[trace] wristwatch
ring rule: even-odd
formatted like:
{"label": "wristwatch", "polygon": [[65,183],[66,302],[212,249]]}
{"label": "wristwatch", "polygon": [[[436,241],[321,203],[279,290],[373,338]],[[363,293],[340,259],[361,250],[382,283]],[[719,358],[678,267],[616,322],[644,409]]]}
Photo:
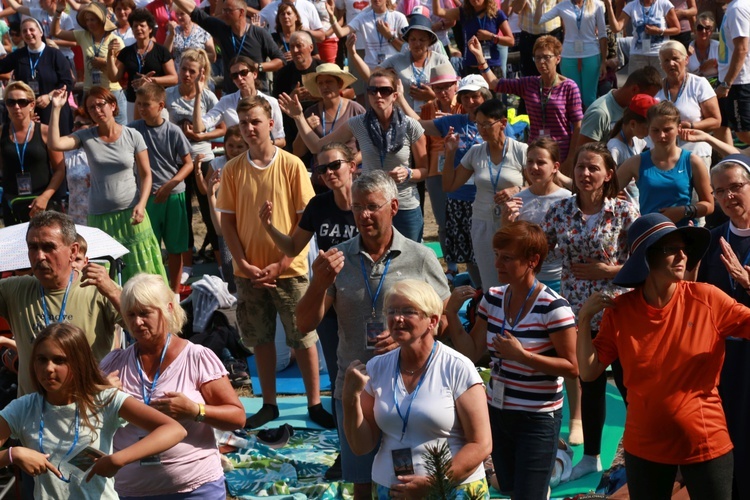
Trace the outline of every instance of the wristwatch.
{"label": "wristwatch", "polygon": [[262,63],[259,63],[258,66],[258,72],[260,73],[264,71],[263,68],[263,67]]}
{"label": "wristwatch", "polygon": [[721,87],[726,88],[728,91],[731,87],[731,84],[730,84],[726,82],[720,82],[718,86]]}

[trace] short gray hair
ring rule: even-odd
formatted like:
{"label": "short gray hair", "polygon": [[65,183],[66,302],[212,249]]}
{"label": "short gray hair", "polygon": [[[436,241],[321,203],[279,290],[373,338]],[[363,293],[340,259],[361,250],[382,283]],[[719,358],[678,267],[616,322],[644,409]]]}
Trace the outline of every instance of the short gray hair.
{"label": "short gray hair", "polygon": [[734,161],[722,161],[717,164],[711,168],[710,173],[710,178],[713,179],[714,174],[727,171],[731,169],[736,168],[740,170],[745,181],[750,182],[750,165],[746,165],[740,162]]}
{"label": "short gray hair", "polygon": [[48,210],[39,213],[32,217],[29,222],[27,233],[33,229],[58,226],[61,232],[64,244],[69,246],[76,242],[77,233],[73,219],[67,215],[56,211]]}
{"label": "short gray hair", "polygon": [[352,185],[352,192],[381,193],[389,200],[398,199],[398,189],[394,180],[385,172],[381,170],[372,170],[361,174],[355,179]]}
{"label": "short gray hair", "polygon": [[684,58],[688,58],[688,54],[683,44],[680,42],[673,40],[669,40],[664,42],[661,47],[659,51],[660,56],[667,51],[674,50],[680,53]]}
{"label": "short gray hair", "polygon": [[306,41],[308,46],[314,46],[314,42],[311,35],[305,31],[295,31],[291,36],[289,42],[291,44],[295,42],[298,38],[303,37]]}

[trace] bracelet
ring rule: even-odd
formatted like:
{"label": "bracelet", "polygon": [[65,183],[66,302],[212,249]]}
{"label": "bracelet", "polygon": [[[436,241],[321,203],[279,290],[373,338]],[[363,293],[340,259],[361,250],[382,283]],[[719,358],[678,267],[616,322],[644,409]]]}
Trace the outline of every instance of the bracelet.
{"label": "bracelet", "polygon": [[407,171],[407,176],[406,180],[407,182],[411,180],[413,176],[413,171],[410,167],[406,167]]}
{"label": "bracelet", "polygon": [[487,73],[491,71],[491,69],[488,64],[488,66],[485,68],[480,70],[481,73]]}
{"label": "bracelet", "polygon": [[205,404],[201,403],[198,403],[199,408],[199,412],[195,419],[196,422],[203,422],[205,419],[206,413],[205,408]]}
{"label": "bracelet", "polygon": [[13,464],[12,447],[9,447],[8,450],[9,463],[12,464]]}
{"label": "bracelet", "polygon": [[392,35],[390,39],[388,41],[389,44],[394,43],[392,42],[396,39],[396,35],[394,35],[396,34]]}

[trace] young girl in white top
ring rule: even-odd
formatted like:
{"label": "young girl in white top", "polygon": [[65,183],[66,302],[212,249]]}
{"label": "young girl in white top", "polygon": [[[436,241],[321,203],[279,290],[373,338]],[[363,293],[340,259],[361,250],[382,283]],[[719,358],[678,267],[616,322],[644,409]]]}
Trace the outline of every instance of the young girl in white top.
{"label": "young girl in white top", "polygon": [[[631,105],[625,109],[623,116],[614,126],[611,132],[607,147],[619,168],[623,163],[632,157],[640,154],[647,148],[648,125],[646,115],[648,109],[657,102],[654,98],[646,94],[637,94],[631,101]],[[623,187],[627,199],[635,206],[639,206],[638,188],[632,179],[627,186]]]}
{"label": "young girl in white top", "polygon": [[[172,447],[186,436],[186,431],[178,422],[112,387],[102,376],[82,329],[68,323],[54,323],[44,329],[35,339],[31,355],[32,380],[38,392],[16,399],[0,412],[0,439],[3,443],[11,436],[20,440],[22,446],[13,446],[0,453],[0,466],[14,464],[34,478],[34,498],[118,499],[112,478],[119,469],[129,463],[156,455]],[[140,442],[112,454],[112,437],[121,424],[121,418],[151,432]]]}

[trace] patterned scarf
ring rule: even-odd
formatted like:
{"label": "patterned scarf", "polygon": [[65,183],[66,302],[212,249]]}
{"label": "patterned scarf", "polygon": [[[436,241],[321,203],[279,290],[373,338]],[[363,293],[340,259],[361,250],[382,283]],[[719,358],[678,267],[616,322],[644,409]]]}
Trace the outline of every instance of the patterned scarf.
{"label": "patterned scarf", "polygon": [[364,118],[364,122],[370,139],[376,149],[384,154],[395,153],[402,148],[405,142],[406,127],[404,112],[399,108],[394,106],[389,127],[387,130],[383,131],[377,116],[372,108],[367,111]]}

